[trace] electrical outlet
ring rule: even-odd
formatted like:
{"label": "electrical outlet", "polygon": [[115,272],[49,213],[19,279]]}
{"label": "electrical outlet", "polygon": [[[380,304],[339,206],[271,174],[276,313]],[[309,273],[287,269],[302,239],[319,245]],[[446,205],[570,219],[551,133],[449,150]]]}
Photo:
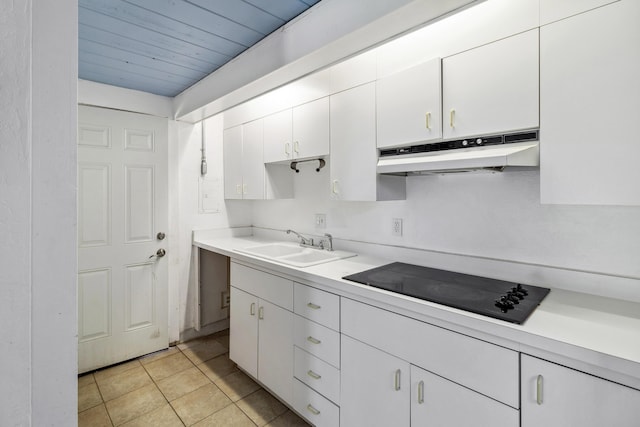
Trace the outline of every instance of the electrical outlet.
{"label": "electrical outlet", "polygon": [[319,229],[323,229],[326,228],[326,214],[315,214],[315,228]]}
{"label": "electrical outlet", "polygon": [[222,292],[221,293],[221,308],[225,308],[230,306],[230,294],[228,291],[224,291]]}
{"label": "electrical outlet", "polygon": [[403,230],[403,222],[402,218],[393,218],[392,221],[392,235],[395,236],[402,236]]}

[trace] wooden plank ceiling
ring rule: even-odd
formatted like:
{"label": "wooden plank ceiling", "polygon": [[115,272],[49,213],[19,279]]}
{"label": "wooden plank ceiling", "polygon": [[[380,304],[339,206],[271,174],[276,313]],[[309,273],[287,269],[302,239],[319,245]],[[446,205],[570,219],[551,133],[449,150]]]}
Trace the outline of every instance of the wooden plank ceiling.
{"label": "wooden plank ceiling", "polygon": [[79,78],[106,84],[172,97],[194,84],[318,2],[320,0],[79,0]]}

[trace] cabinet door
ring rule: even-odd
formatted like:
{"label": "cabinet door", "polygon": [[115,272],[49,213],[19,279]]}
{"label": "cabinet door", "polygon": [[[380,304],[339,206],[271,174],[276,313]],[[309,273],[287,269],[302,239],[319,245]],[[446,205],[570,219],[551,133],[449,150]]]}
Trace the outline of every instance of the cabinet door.
{"label": "cabinet door", "polygon": [[617,384],[577,371],[522,354],[521,365],[522,378],[521,383],[521,427],[557,426],[562,427],[597,427],[606,426],[627,427],[638,426],[640,418],[640,391]]}
{"label": "cabinet door", "polygon": [[441,94],[441,60],[437,58],[406,70],[381,79],[376,82],[377,134],[377,144],[378,148],[407,145],[439,139],[442,138]]}
{"label": "cabinet door", "polygon": [[293,108],[293,156],[298,159],[317,157],[324,156],[329,154],[329,99],[326,97]]}
{"label": "cabinet door", "polygon": [[367,201],[376,201],[376,168],[377,160],[375,118],[375,83],[370,83],[330,96],[331,120],[331,160],[330,164],[331,186],[331,197],[338,200]]}
{"label": "cabinet door", "polygon": [[619,205],[640,206],[640,168],[638,164],[640,147],[634,134],[640,111],[640,52],[640,28],[636,20],[640,13],[640,1],[621,1],[610,5],[557,22],[541,28],[541,131],[540,148],[541,202],[555,204]]}
{"label": "cabinet door", "polygon": [[253,377],[257,378],[258,370],[258,298],[232,286],[231,291],[230,320],[230,358]]}
{"label": "cabinet door", "polygon": [[287,110],[264,117],[264,163],[269,163],[290,160],[292,155],[292,109]]}
{"label": "cabinet door", "polygon": [[264,199],[265,187],[265,170],[263,158],[263,120],[259,119],[243,125],[243,148],[242,153],[243,199]]}
{"label": "cabinet door", "polygon": [[293,319],[292,313],[266,301],[260,299],[258,313],[259,320],[258,357],[258,379],[286,402],[292,403],[293,399]]}
{"label": "cabinet door", "polygon": [[538,30],[536,29],[443,59],[442,65],[443,93],[443,135],[446,139],[504,132],[539,127],[539,99]]}
{"label": "cabinet door", "polygon": [[224,180],[224,199],[242,199],[242,126],[237,126],[227,129],[223,131],[223,158]]}
{"label": "cabinet door", "polygon": [[519,427],[519,414],[518,410],[501,403],[412,365],[411,370],[411,426],[465,426],[488,427],[500,426],[505,427]]}
{"label": "cabinet door", "polygon": [[410,425],[410,370],[407,362],[346,336],[342,334],[341,393],[340,426],[360,426],[401,427]]}

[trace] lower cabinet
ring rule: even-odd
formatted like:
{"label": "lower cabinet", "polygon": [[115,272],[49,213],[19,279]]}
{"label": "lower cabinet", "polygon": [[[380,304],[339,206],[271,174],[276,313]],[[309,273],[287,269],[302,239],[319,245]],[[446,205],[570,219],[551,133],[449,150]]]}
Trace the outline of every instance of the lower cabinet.
{"label": "lower cabinet", "polygon": [[508,406],[418,367],[411,365],[411,426],[468,426],[485,427],[506,426],[517,427],[519,423],[519,412]]}
{"label": "lower cabinet", "polygon": [[519,412],[515,409],[411,364],[406,361],[344,335],[342,335],[342,355],[341,426],[431,426],[454,427],[476,426],[481,427],[517,427],[519,423]]}
{"label": "lower cabinet", "polygon": [[232,262],[230,270],[231,290],[230,323],[230,359],[286,402],[291,402],[293,397],[293,282],[289,280]]}
{"label": "lower cabinet", "polygon": [[408,362],[342,334],[341,345],[341,398],[340,425],[344,426],[395,427],[410,426],[410,366]]}
{"label": "lower cabinet", "polygon": [[521,417],[522,427],[594,427],[598,426],[633,427],[640,425],[640,391],[568,368],[523,354],[521,358]]}

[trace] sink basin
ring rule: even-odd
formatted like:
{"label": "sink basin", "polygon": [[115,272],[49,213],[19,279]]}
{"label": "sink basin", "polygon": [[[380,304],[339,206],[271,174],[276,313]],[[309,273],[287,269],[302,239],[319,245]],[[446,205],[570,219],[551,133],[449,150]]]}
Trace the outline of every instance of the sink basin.
{"label": "sink basin", "polygon": [[319,249],[304,247],[294,243],[282,242],[271,243],[258,245],[236,250],[238,252],[244,253],[255,256],[298,267],[305,267],[333,261],[340,259],[356,256],[356,254],[343,251],[327,251]]}
{"label": "sink basin", "polygon": [[272,258],[277,257],[301,253],[305,248],[295,244],[281,243],[273,243],[271,244],[266,244],[262,245],[254,246],[244,249],[238,249],[239,252],[244,252],[259,256]]}

